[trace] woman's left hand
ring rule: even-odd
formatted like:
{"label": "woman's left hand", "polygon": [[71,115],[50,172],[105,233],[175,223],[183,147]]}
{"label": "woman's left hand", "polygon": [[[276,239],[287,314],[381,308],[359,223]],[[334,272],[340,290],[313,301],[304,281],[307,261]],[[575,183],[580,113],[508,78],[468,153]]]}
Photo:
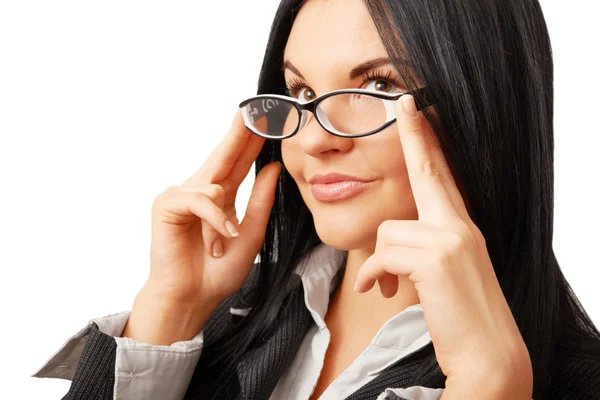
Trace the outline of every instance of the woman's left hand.
{"label": "woman's left hand", "polygon": [[[447,386],[453,382],[494,382],[496,378],[505,385],[508,380],[531,395],[532,381],[531,363],[527,349],[497,279],[488,253],[483,235],[470,218],[462,197],[456,185],[438,141],[424,129],[425,119],[415,110],[412,96],[404,95],[397,103],[397,123],[409,177],[419,216],[419,220],[386,220],[379,226],[375,251],[360,268],[356,282],[357,293],[371,290],[378,279],[381,292],[387,298],[394,296],[398,289],[398,275],[406,275],[413,282],[419,297],[438,363],[447,378]],[[405,112],[401,102],[409,100],[408,110],[413,109],[415,117]]]}

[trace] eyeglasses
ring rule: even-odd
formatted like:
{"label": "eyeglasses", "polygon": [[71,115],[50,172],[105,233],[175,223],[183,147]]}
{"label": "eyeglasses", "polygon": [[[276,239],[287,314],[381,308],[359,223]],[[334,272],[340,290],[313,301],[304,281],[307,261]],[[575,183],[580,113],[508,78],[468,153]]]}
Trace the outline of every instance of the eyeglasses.
{"label": "eyeglasses", "polygon": [[239,105],[247,128],[255,134],[268,139],[282,140],[293,136],[306,125],[309,119],[309,113],[314,114],[318,122],[326,131],[334,135],[347,138],[361,137],[371,135],[383,130],[395,122],[396,118],[395,103],[403,94],[412,94],[415,100],[418,111],[432,104],[426,97],[426,86],[411,92],[399,93],[380,92],[364,89],[343,89],[330,92],[308,102],[304,102],[292,97],[273,94],[258,95],[243,101]]}

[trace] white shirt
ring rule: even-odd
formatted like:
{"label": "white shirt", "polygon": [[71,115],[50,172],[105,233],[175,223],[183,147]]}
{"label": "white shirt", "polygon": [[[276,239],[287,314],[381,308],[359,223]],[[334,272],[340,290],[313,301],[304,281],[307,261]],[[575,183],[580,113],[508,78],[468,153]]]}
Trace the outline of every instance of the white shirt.
{"label": "white shirt", "polygon": [[[330,333],[325,323],[325,318],[331,294],[337,286],[342,277],[338,272],[345,263],[348,251],[341,251],[322,244],[315,248],[310,257],[301,261],[294,271],[300,276],[304,287],[305,303],[312,316],[315,323],[309,330],[302,342],[291,365],[280,379],[269,400],[287,399],[294,400],[305,400],[310,397],[318,381],[330,339]],[[327,388],[318,399],[322,400],[336,400],[345,398],[376,377],[381,371],[431,342],[420,303],[408,307],[385,322],[368,346],[347,369],[340,374]],[[387,394],[391,392],[411,400],[436,400],[441,397],[443,390],[414,386],[407,388],[389,388],[380,394],[377,400],[385,399]]]}
{"label": "white shirt", "polygon": [[[128,338],[120,338],[131,311],[125,311],[90,320],[88,325],[68,339],[43,366],[30,376],[37,377],[72,379],[85,343],[84,338],[91,328],[91,323],[96,323],[101,332],[114,337],[117,345],[114,400],[125,400],[141,398],[149,400],[182,400],[200,356],[203,344],[203,330],[191,340],[178,342],[168,346],[151,345]],[[283,374],[269,399],[305,400],[309,398],[317,384],[331,336],[324,321],[331,294],[339,283],[342,274],[336,274],[345,264],[347,253],[321,243],[295,267],[295,273],[300,275],[304,290],[306,307],[310,312],[315,323],[308,331],[292,363]],[[384,323],[369,345],[345,371],[333,381],[321,396],[320,400],[337,400],[346,397],[376,377],[382,370],[426,345],[431,341],[420,304],[415,304],[397,314]],[[378,396],[377,400],[384,400],[391,393],[413,400],[438,400],[444,390],[413,386],[406,388],[388,388]],[[240,315],[246,315],[250,309],[233,309],[229,312]]]}

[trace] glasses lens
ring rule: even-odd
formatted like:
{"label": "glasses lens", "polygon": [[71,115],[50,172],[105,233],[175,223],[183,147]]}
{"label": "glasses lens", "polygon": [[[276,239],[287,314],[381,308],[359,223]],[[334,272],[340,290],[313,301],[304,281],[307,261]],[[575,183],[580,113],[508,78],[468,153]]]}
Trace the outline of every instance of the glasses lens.
{"label": "glasses lens", "polygon": [[316,109],[319,119],[331,129],[339,133],[349,135],[358,135],[370,132],[379,128],[387,122],[386,101],[366,94],[350,93],[345,93],[332,96],[322,101]]}
{"label": "glasses lens", "polygon": [[280,137],[292,134],[299,122],[299,115],[298,111],[292,104],[282,100],[273,98],[259,98],[251,101],[241,108],[247,123],[258,133],[272,137]]}

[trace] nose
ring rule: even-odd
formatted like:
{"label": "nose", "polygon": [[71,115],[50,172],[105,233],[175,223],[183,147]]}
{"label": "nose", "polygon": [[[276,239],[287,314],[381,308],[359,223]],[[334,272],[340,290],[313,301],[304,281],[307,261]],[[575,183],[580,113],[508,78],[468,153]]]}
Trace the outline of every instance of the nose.
{"label": "nose", "polygon": [[296,139],[299,143],[300,148],[307,154],[314,157],[322,157],[324,154],[334,152],[347,152],[353,147],[354,139],[350,138],[345,138],[333,135],[324,129],[319,123],[311,112],[304,110],[302,112],[300,128],[296,135],[288,140],[292,140]]}

